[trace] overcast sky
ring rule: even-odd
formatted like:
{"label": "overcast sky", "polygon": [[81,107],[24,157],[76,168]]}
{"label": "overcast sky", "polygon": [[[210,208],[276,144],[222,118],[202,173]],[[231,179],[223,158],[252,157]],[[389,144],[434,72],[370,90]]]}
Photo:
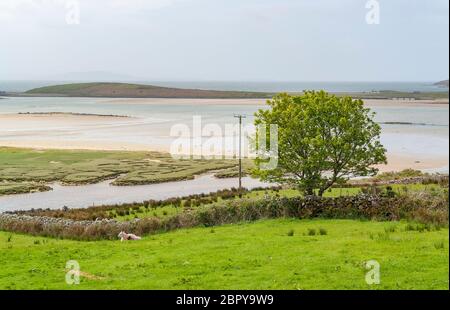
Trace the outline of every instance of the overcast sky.
{"label": "overcast sky", "polygon": [[367,0],[127,0],[79,0],[80,24],[67,24],[74,21],[73,0],[0,0],[0,79],[50,79],[74,72],[107,71],[147,80],[324,81],[433,81],[449,78],[449,0],[380,0],[380,23],[370,25],[366,23]]}

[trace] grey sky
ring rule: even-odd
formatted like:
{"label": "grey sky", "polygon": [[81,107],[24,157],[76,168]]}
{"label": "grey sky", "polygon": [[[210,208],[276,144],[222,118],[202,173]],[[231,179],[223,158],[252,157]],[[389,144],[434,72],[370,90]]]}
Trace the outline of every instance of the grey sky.
{"label": "grey sky", "polygon": [[366,0],[126,0],[80,0],[80,25],[66,24],[67,9],[65,0],[0,0],[0,79],[51,79],[71,72],[108,71],[148,80],[236,80],[315,81],[431,81],[449,78],[449,0],[380,0],[381,16],[380,25],[367,25],[366,20]]}

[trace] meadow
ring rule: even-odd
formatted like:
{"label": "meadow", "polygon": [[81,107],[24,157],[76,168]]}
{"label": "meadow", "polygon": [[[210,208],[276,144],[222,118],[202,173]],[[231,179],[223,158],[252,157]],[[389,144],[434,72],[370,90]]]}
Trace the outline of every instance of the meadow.
{"label": "meadow", "polygon": [[[147,237],[136,243],[123,243],[116,241],[82,242],[40,238],[0,232],[1,269],[0,274],[0,289],[209,289],[445,289],[449,289],[448,278],[448,229],[425,231],[411,230],[406,222],[377,222],[346,220],[304,220],[280,219],[210,228],[193,228]],[[65,268],[67,260],[78,260],[82,273],[80,285],[69,286],[65,282]],[[365,281],[365,261],[376,260],[381,264],[381,284],[369,286]]]}

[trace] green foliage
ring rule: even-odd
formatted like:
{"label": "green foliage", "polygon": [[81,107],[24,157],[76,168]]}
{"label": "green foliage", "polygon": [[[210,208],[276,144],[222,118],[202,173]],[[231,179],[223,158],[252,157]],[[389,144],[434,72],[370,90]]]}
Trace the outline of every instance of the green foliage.
{"label": "green foliage", "polygon": [[445,249],[445,243],[442,239],[441,241],[437,241],[434,243],[434,247],[438,250],[443,249]]}
{"label": "green foliage", "polygon": [[406,169],[398,172],[385,172],[378,175],[373,178],[372,181],[382,181],[395,180],[399,180],[408,178],[421,177],[429,175],[418,170],[410,169]]}
{"label": "green foliage", "polygon": [[[95,230],[86,230],[75,223],[69,226],[59,227],[59,225],[41,225],[40,220],[9,220],[3,221],[0,215],[0,230],[29,233],[44,236],[50,236],[80,239],[116,238],[116,230],[132,230],[139,229],[139,234],[147,234],[185,227],[221,225],[225,223],[235,223],[273,217],[322,218],[340,218],[386,220],[408,219],[420,223],[416,225],[409,224],[405,229],[420,232],[434,230],[448,226],[448,190],[435,185],[410,184],[408,192],[400,192],[392,197],[376,187],[362,194],[358,188],[352,188],[350,195],[341,195],[340,189],[334,189],[322,198],[310,196],[304,197],[297,191],[275,188],[271,190],[240,191],[236,189],[219,191],[215,193],[195,195],[158,201],[151,200],[143,203],[91,207],[84,209],[71,209],[51,210],[35,209],[27,211],[15,211],[15,215],[25,215],[33,217],[64,218],[79,221],[88,221],[100,219],[115,219],[118,223],[104,229],[100,234]],[[142,219],[138,226],[130,225],[132,220],[137,218]],[[396,225],[384,228],[387,233],[395,231]],[[242,193],[243,198],[237,198],[237,193]],[[401,187],[393,185],[394,189]],[[123,225],[121,229],[118,225]]]}
{"label": "green foliage", "polygon": [[317,232],[316,231],[314,228],[309,228],[307,232],[307,235],[310,236],[315,236]]}
{"label": "green foliage", "polygon": [[[352,176],[373,176],[379,171],[373,166],[386,162],[385,150],[379,141],[381,130],[380,126],[373,121],[374,113],[364,107],[362,100],[354,100],[349,97],[336,97],[323,91],[319,92],[309,91],[300,96],[291,96],[287,94],[280,94],[268,103],[271,109],[267,110],[261,110],[256,113],[255,125],[265,124],[268,126],[273,124],[278,126],[278,167],[274,170],[255,169],[255,174],[265,181],[269,181],[292,184],[309,195],[317,194],[321,196],[336,183],[342,183]],[[256,159],[256,166],[259,168],[264,159]],[[269,135],[266,140],[270,141]]]}
{"label": "green foliage", "polygon": [[328,233],[326,229],[324,228],[319,228],[319,234],[323,236],[323,235],[327,235]]}

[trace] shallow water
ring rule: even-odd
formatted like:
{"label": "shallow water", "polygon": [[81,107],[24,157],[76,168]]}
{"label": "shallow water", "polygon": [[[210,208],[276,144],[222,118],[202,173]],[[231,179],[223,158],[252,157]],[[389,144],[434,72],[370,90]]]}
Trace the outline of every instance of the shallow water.
{"label": "shallow water", "polygon": [[[169,104],[154,104],[122,103],[109,99],[81,98],[9,98],[0,101],[0,114],[8,114],[32,112],[70,112],[74,113],[127,115],[135,118],[80,124],[76,122],[60,124],[52,122],[0,122],[0,146],[2,141],[33,143],[52,141],[67,144],[77,142],[97,144],[112,143],[119,145],[135,144],[151,149],[168,149],[175,138],[169,136],[172,125],[179,123],[185,124],[192,128],[193,115],[201,115],[203,124],[215,123],[222,127],[226,124],[236,124],[235,113],[247,115],[246,124],[253,123],[253,114],[263,106],[251,105],[200,105],[183,103],[177,104],[176,100]],[[52,192],[0,197],[0,211],[37,208],[86,207],[94,203],[98,205],[142,201],[148,199],[164,199],[170,197],[209,192],[236,186],[238,180],[221,180],[210,177],[202,177],[191,181],[142,186],[122,187],[109,186],[109,182],[92,185],[76,187],[63,187],[56,184]],[[381,123],[402,123],[400,124],[383,124],[381,140],[388,153],[412,157],[416,160],[440,161],[440,166],[428,171],[448,173],[449,139],[449,105],[411,106],[401,106],[393,104],[392,106],[377,106],[372,108],[376,113],[376,120]],[[250,179],[245,179],[244,184],[249,187],[262,186],[260,182]]]}
{"label": "shallow water", "polygon": [[[202,105],[182,103],[178,104],[176,100],[159,104],[124,103],[123,100],[87,98],[8,98],[0,101],[0,114],[26,112],[64,112],[98,114],[108,114],[132,116],[137,118],[115,120],[89,124],[68,123],[63,125],[50,122],[30,123],[32,122],[0,123],[0,141],[55,141],[60,143],[64,142],[115,143],[119,145],[135,144],[151,149],[168,150],[175,137],[170,137],[170,130],[174,124],[185,124],[192,130],[193,116],[201,115],[203,126],[207,124],[217,124],[224,130],[226,124],[236,124],[235,114],[248,115],[245,124],[252,124],[254,112],[265,106],[232,104],[228,105]],[[388,152],[402,152],[427,155],[448,156],[449,124],[449,105],[409,106],[400,106],[393,103],[392,107],[387,105],[371,107],[376,114],[375,120],[382,124],[383,132],[382,138]],[[400,124],[384,124],[386,123],[402,123]]]}
{"label": "shallow water", "polygon": [[[134,186],[112,186],[109,181],[91,185],[75,186],[63,186],[56,184],[52,185],[53,191],[38,193],[6,196],[0,197],[0,212],[19,210],[26,210],[42,208],[59,209],[65,206],[72,208],[83,208],[87,207],[105,205],[139,202],[152,199],[155,200],[162,200],[174,197],[181,197],[196,194],[208,193],[231,188],[238,188],[238,179],[219,179],[209,175],[205,175],[192,180],[173,182],[158,184]],[[242,179],[244,188],[252,189],[258,187],[268,187],[269,184],[247,177]]]}

